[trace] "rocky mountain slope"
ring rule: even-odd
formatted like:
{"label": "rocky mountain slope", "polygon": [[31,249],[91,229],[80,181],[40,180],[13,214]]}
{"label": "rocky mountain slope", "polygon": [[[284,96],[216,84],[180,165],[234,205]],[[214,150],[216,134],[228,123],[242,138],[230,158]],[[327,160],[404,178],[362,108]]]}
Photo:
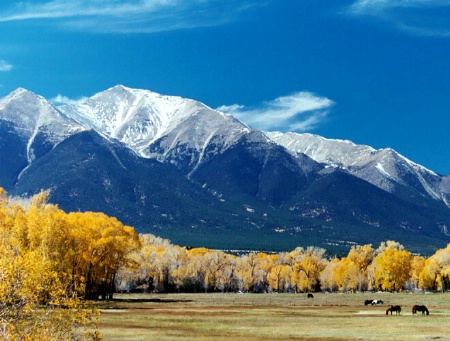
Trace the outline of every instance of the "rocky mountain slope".
{"label": "rocky mountain slope", "polygon": [[50,200],[66,211],[83,210],[103,211],[118,218],[141,232],[149,232],[168,238],[179,244],[234,249],[285,250],[300,246],[316,245],[332,250],[345,250],[355,243],[377,243],[392,238],[415,250],[433,250],[449,243],[450,210],[447,205],[450,186],[450,180],[408,160],[391,149],[377,151],[367,146],[358,146],[347,141],[329,140],[309,134],[265,133],[251,128],[233,117],[214,110],[194,100],[162,95],[149,91],[117,86],[99,93],[75,105],[54,106],[44,98],[24,89],[19,89],[0,100],[0,185],[12,195],[30,195],[42,189],[50,190]]}
{"label": "rocky mountain slope", "polygon": [[417,200],[424,197],[442,201],[450,208],[450,194],[447,183],[448,179],[410,160],[389,148],[377,150],[368,146],[355,144],[350,141],[343,140],[327,139],[317,135],[309,134],[270,132],[266,134],[279,144],[285,147],[293,154],[304,154],[324,165],[345,170],[358,177],[365,180],[386,191],[401,196],[406,200],[413,198]]}

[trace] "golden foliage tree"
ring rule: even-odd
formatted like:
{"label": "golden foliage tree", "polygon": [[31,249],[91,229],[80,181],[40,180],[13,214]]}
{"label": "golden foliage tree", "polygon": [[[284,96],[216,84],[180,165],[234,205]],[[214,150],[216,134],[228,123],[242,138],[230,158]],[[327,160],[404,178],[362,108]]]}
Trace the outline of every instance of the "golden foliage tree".
{"label": "golden foliage tree", "polygon": [[259,254],[253,252],[246,255],[242,255],[237,262],[237,274],[240,284],[238,289],[247,292],[255,292],[262,291],[264,287],[265,276],[265,272],[263,268],[263,257]]}
{"label": "golden foliage tree", "polygon": [[421,256],[417,255],[416,255],[412,257],[411,264],[411,270],[410,277],[411,289],[415,289],[419,288],[420,277],[420,273],[421,273],[425,265],[425,258]]}
{"label": "golden foliage tree", "polygon": [[4,340],[48,340],[99,339],[99,333],[89,331],[91,321],[96,312],[83,307],[79,295],[72,289],[70,279],[61,271],[60,260],[58,256],[65,247],[64,243],[59,245],[60,224],[65,214],[55,206],[47,204],[47,194],[42,192],[32,198],[30,204],[26,205],[10,201],[3,190],[0,190],[0,337]]}
{"label": "golden foliage tree", "polygon": [[86,213],[77,212],[67,214],[67,221],[70,228],[69,237],[67,241],[67,253],[64,258],[67,265],[67,275],[72,281],[74,288],[84,291],[84,297],[88,299],[97,299],[100,297],[104,299],[111,299],[114,291],[115,277],[119,269],[129,261],[128,256],[135,250],[140,247],[139,237],[130,226],[125,226],[115,218],[109,217],[103,213],[85,212]]}
{"label": "golden foliage tree", "polygon": [[373,274],[375,287],[385,290],[392,291],[398,291],[403,288],[410,277],[412,254],[404,249],[400,244],[392,244],[385,247],[381,248],[381,253],[378,254],[374,260],[374,272]]}
{"label": "golden foliage tree", "polygon": [[360,285],[360,269],[357,264],[348,257],[344,257],[338,262],[337,266],[333,268],[333,273],[335,277],[336,283],[341,290],[346,291],[355,291],[359,289]]}
{"label": "golden foliage tree", "polygon": [[296,291],[318,291],[320,288],[320,283],[321,273],[326,267],[327,261],[324,256],[326,251],[325,249],[313,247],[309,247],[305,249],[301,248],[297,248],[288,256],[293,262],[291,275],[292,283]]}
{"label": "golden foliage tree", "polygon": [[371,264],[375,256],[375,251],[370,243],[362,246],[352,246],[348,254],[347,259],[351,262],[350,264],[351,266],[355,265],[358,270],[356,275],[358,280],[358,290],[362,291],[368,287],[368,268]]}
{"label": "golden foliage tree", "polygon": [[326,263],[326,265],[320,276],[321,289],[324,290],[333,292],[339,290],[339,285],[337,281],[336,274],[336,270],[339,265],[339,259],[335,257],[334,257]]}
{"label": "golden foliage tree", "polygon": [[446,248],[437,250],[436,253],[429,258],[424,261],[424,265],[422,270],[419,276],[419,285],[424,288],[428,289],[439,290],[439,289],[443,291],[447,290],[449,286],[450,266],[450,244],[448,244]]}
{"label": "golden foliage tree", "polygon": [[268,275],[268,282],[270,286],[274,291],[279,292],[283,292],[287,290],[290,286],[291,282],[292,268],[288,265],[282,264],[278,264],[272,267]]}

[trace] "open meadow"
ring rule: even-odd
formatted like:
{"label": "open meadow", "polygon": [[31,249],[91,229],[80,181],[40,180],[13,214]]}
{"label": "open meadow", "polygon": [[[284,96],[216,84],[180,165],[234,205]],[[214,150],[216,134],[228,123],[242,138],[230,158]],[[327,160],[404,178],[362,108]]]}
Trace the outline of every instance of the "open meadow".
{"label": "open meadow", "polygon": [[[313,299],[308,299],[306,294],[253,294],[214,293],[208,294],[117,294],[114,300],[100,304],[101,313],[99,321],[99,328],[105,340],[197,340],[381,340],[450,340],[450,294],[412,293],[329,293],[315,293]],[[430,312],[428,316],[420,314],[413,315],[411,309],[414,304],[426,305]],[[386,310],[390,305],[402,305],[401,315],[386,315]],[[363,305],[366,299],[382,300],[384,304],[373,306]]]}

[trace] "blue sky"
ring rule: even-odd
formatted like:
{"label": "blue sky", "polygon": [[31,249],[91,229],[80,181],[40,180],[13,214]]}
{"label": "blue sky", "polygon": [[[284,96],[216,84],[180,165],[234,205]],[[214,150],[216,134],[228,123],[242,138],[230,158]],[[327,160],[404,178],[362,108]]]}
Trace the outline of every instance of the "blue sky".
{"label": "blue sky", "polygon": [[212,107],[234,114],[249,125],[265,130],[308,132],[331,138],[345,139],[379,148],[391,147],[410,159],[444,175],[450,174],[450,0],[138,0],[3,0],[0,9],[0,98],[21,86],[50,99],[77,100],[119,84],[198,100]]}

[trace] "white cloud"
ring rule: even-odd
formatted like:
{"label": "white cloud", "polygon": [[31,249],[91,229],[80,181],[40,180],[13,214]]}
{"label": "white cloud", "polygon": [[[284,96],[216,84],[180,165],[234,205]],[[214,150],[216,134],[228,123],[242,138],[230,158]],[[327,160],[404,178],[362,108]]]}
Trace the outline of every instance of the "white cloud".
{"label": "white cloud", "polygon": [[82,102],[88,98],[86,97],[82,97],[78,99],[71,99],[67,97],[60,94],[59,94],[48,101],[57,106],[66,104],[75,105],[80,104],[78,103]]}
{"label": "white cloud", "polygon": [[387,22],[401,30],[414,35],[427,36],[450,37],[450,23],[448,19],[450,14],[450,0],[357,0],[352,5],[347,8],[347,13],[356,16],[362,16],[375,18]]}
{"label": "white cloud", "polygon": [[228,106],[222,106],[216,109],[234,116],[250,126],[266,131],[272,131],[276,130],[285,131],[305,131],[313,129],[325,120],[334,102],[326,97],[320,97],[310,92],[298,92],[291,95],[277,98],[269,102],[265,102],[260,106],[256,108],[247,108],[244,106],[236,104]]}
{"label": "white cloud", "polygon": [[12,70],[14,66],[9,63],[3,60],[0,60],[0,72],[7,72]]}
{"label": "white cloud", "polygon": [[14,6],[0,12],[0,22],[25,21],[42,21],[62,26],[70,29],[97,32],[131,33],[136,32],[153,32],[177,29],[197,27],[214,26],[235,20],[243,12],[259,4],[256,0],[230,0],[226,1],[214,0],[112,0],[108,1],[100,0],[54,0],[41,3],[19,2]]}

